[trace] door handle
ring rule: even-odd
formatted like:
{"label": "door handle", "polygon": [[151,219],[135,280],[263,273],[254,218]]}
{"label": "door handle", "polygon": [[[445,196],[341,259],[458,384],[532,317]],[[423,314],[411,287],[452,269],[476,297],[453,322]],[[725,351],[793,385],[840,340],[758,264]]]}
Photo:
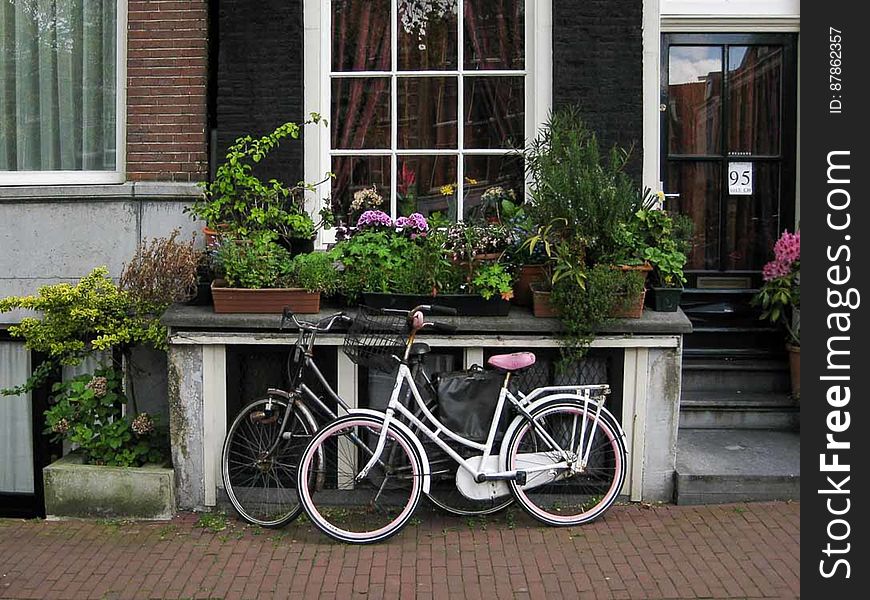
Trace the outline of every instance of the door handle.
{"label": "door handle", "polygon": [[664,193],[664,197],[669,198],[678,198],[682,195],[679,193]]}

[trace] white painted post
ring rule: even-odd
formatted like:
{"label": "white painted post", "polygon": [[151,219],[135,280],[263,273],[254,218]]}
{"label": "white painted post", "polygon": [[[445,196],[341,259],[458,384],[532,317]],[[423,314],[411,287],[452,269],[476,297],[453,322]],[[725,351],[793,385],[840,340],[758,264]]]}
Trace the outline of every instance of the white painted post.
{"label": "white painted post", "polygon": [[623,408],[622,421],[626,436],[626,445],[629,455],[629,470],[626,483],[632,501],[639,501],[643,499],[643,480],[645,445],[647,391],[648,385],[649,350],[645,348],[625,349],[623,385]]}
{"label": "white painted post", "polygon": [[484,367],[484,352],[482,347],[466,347],[464,350],[464,368],[467,369],[476,364]]}
{"label": "white painted post", "polygon": [[202,416],[203,430],[203,478],[205,506],[216,506],[216,488],[222,484],[220,460],[226,431],[226,347],[222,345],[204,345],[203,350],[203,412]]}
{"label": "white painted post", "polygon": [[[358,407],[358,366],[350,360],[345,353],[338,347],[337,352],[337,392],[340,397],[345,400],[350,408]],[[339,463],[346,461],[350,463],[355,463],[357,450],[354,444],[348,440],[342,439],[338,445]],[[339,473],[338,485],[340,489],[353,489],[353,481]]]}

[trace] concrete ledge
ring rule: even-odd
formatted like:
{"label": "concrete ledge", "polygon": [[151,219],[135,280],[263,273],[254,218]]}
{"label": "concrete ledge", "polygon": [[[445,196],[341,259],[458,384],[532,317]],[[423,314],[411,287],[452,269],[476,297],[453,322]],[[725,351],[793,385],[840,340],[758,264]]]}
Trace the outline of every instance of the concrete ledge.
{"label": "concrete ledge", "polygon": [[[278,331],[281,321],[281,315],[231,314],[215,314],[211,306],[174,305],[167,310],[162,319],[163,323],[172,329],[197,330],[225,330],[230,331],[249,330]],[[528,309],[513,307],[507,317],[436,317],[437,321],[455,325],[462,334],[484,333],[497,334],[513,333],[530,335],[541,334],[547,335],[561,330],[561,322],[555,318],[535,318]],[[663,335],[687,334],[692,331],[691,323],[682,311],[672,312],[658,312],[646,310],[640,319],[614,319],[599,331],[603,334],[614,333],[622,334]],[[351,313],[356,309],[324,307],[318,315],[304,315],[304,319],[314,321],[342,310]],[[290,332],[294,329],[291,323],[287,328]],[[341,330],[337,325],[335,331]]]}
{"label": "concrete ledge", "polygon": [[151,465],[140,467],[116,467],[85,465],[81,455],[73,453],[62,458],[43,469],[46,511],[47,517],[102,517],[165,520],[172,518],[176,509],[174,469]]}
{"label": "concrete ledge", "polygon": [[202,194],[201,188],[194,182],[128,182],[120,184],[69,185],[0,186],[0,202],[35,201],[55,202],[69,200],[97,200],[161,199],[173,200],[195,198]]}

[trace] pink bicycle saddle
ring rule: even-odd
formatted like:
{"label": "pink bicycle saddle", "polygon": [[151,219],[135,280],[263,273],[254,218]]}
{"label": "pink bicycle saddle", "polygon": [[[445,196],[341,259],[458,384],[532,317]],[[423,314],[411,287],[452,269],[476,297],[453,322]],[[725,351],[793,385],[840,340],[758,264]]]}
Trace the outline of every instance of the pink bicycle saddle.
{"label": "pink bicycle saddle", "polygon": [[496,355],[492,356],[488,361],[489,365],[500,370],[509,372],[516,371],[529,367],[535,364],[536,358],[535,354],[528,352],[519,352],[510,354]]}

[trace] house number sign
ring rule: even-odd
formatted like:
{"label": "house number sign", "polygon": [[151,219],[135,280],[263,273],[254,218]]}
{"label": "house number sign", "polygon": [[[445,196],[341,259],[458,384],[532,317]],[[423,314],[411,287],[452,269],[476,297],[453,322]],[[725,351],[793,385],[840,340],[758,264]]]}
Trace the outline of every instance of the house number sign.
{"label": "house number sign", "polygon": [[753,195],[753,171],[751,162],[728,162],[728,171],[729,195]]}

